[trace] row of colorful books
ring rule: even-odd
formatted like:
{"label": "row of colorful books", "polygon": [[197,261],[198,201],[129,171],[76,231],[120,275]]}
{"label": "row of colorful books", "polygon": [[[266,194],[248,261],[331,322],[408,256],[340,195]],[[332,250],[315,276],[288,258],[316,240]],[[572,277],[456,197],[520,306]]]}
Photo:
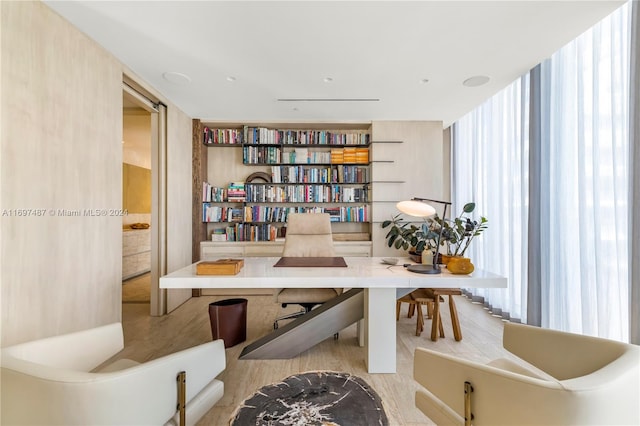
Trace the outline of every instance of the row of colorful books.
{"label": "row of colorful books", "polygon": [[206,145],[235,144],[242,144],[244,139],[244,130],[238,129],[218,129],[214,128],[204,127],[203,132],[203,143]]}
{"label": "row of colorful books", "polygon": [[244,219],[244,212],[243,208],[229,207],[219,206],[208,203],[203,203],[202,210],[202,222],[242,222]]}
{"label": "row of colorful books", "polygon": [[281,163],[294,164],[369,164],[369,152],[368,148],[338,148],[327,151],[312,151],[305,149],[297,148],[292,151],[283,150],[281,147],[267,146],[251,146],[245,145],[243,148],[243,164],[277,164]]}
{"label": "row of colorful books", "polygon": [[364,167],[348,165],[337,165],[328,167],[314,167],[310,168],[305,166],[271,166],[272,183],[369,183],[368,168]]}
{"label": "row of colorful books", "polygon": [[349,132],[318,130],[284,130],[270,129],[262,127],[254,127],[244,126],[244,141],[248,144],[262,144],[305,145],[309,144],[320,145],[368,145],[370,141],[370,135],[365,132]]}
{"label": "row of colorful books", "polygon": [[366,188],[360,188],[348,187],[332,184],[325,185],[247,185],[246,192],[246,202],[310,202],[319,203],[362,202],[366,203],[368,198],[368,192]]}
{"label": "row of colorful books", "polygon": [[364,131],[338,131],[316,130],[286,130],[270,129],[263,127],[255,127],[245,126],[241,129],[225,128],[213,128],[206,126],[203,129],[203,143],[206,145],[234,145],[246,143],[249,144],[270,144],[293,145],[368,145],[370,142],[370,134]]}
{"label": "row of colorful books", "polygon": [[323,207],[316,206],[314,207],[283,207],[261,206],[246,206],[244,210],[244,222],[286,222],[289,214],[294,213],[328,213],[332,222],[369,222],[369,209],[367,205],[355,206]]}
{"label": "row of colorful books", "polygon": [[261,224],[255,225],[240,223],[234,225],[225,227],[225,232],[227,241],[275,241],[277,236],[277,227],[270,224]]}
{"label": "row of colorful books", "polygon": [[246,194],[244,182],[231,182],[226,188],[214,186],[206,182],[203,182],[202,201],[205,202],[244,202]]}
{"label": "row of colorful books", "polygon": [[203,182],[203,186],[202,201],[205,202],[221,202],[226,201],[227,197],[225,188],[213,186],[206,182]]}

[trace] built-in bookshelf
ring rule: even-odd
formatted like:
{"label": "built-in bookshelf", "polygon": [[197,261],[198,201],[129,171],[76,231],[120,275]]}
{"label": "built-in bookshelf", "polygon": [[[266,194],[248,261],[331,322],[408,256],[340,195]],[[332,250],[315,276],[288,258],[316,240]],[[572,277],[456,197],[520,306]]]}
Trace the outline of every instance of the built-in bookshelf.
{"label": "built-in bookshelf", "polygon": [[[214,151],[216,160],[209,162],[208,182],[203,182],[202,201],[202,222],[207,224],[208,233],[214,241],[272,241],[283,235],[288,214],[294,213],[321,212],[330,214],[334,233],[370,236],[371,216],[370,192],[371,178],[369,155],[370,133],[367,125],[351,129],[292,129],[244,125],[233,128],[203,127],[202,141],[205,146],[228,148]],[[258,182],[240,182],[241,178],[252,176],[257,169],[268,179]],[[244,170],[238,168],[238,156],[226,151],[242,148],[240,165]]]}

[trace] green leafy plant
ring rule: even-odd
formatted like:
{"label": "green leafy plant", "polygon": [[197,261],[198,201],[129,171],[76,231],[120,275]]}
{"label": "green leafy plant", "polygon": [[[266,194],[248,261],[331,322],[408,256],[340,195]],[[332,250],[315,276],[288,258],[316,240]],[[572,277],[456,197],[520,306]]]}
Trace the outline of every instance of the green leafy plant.
{"label": "green leafy plant", "polygon": [[417,227],[414,222],[406,221],[401,213],[392,217],[392,220],[387,220],[382,223],[382,229],[392,226],[385,237],[388,246],[406,250],[413,249],[418,254],[425,250],[432,250],[436,247],[437,243],[438,234],[434,232],[428,221]]}
{"label": "green leafy plant", "polygon": [[418,255],[425,249],[435,251],[442,226],[442,236],[440,242],[440,246],[446,246],[448,255],[455,256],[464,256],[473,239],[488,228],[488,220],[484,217],[474,221],[469,215],[475,210],[476,204],[472,202],[465,204],[460,215],[452,220],[440,218],[437,214],[432,218],[427,219],[422,225],[418,226],[414,223],[405,219],[401,213],[382,223],[382,229],[391,227],[385,237],[389,247],[406,250],[413,248]]}

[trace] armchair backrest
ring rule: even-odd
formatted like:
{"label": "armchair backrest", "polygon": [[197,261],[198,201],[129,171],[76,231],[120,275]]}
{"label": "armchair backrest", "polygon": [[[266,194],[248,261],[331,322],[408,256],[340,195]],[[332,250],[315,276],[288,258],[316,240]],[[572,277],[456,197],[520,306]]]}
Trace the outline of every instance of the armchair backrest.
{"label": "armchair backrest", "polygon": [[[613,362],[622,356],[628,348],[627,344],[606,339],[558,331],[520,324],[506,322],[504,326],[503,339],[503,347],[510,352],[559,380],[565,380],[583,376],[590,374]],[[581,354],[578,358],[570,356],[558,356],[558,354]]]}
{"label": "armchair backrest", "polygon": [[288,216],[287,225],[287,229],[283,251],[283,257],[334,257],[335,253],[333,244],[330,218],[329,214],[323,213],[293,213]]}

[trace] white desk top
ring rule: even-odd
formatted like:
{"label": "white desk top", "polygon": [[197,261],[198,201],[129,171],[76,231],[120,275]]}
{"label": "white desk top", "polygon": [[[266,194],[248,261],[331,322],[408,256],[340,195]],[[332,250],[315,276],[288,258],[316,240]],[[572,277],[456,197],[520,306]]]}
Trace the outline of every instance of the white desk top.
{"label": "white desk top", "polygon": [[246,257],[242,270],[236,275],[197,275],[195,263],[160,278],[160,288],[298,288],[305,286],[316,288],[417,288],[421,287],[444,288],[507,288],[507,278],[489,272],[478,270],[469,275],[453,275],[443,266],[441,274],[421,274],[408,271],[403,267],[403,263],[413,263],[408,258],[399,260],[398,265],[391,266],[382,263],[381,258],[371,257],[344,257],[348,267],[273,267],[280,257]]}

